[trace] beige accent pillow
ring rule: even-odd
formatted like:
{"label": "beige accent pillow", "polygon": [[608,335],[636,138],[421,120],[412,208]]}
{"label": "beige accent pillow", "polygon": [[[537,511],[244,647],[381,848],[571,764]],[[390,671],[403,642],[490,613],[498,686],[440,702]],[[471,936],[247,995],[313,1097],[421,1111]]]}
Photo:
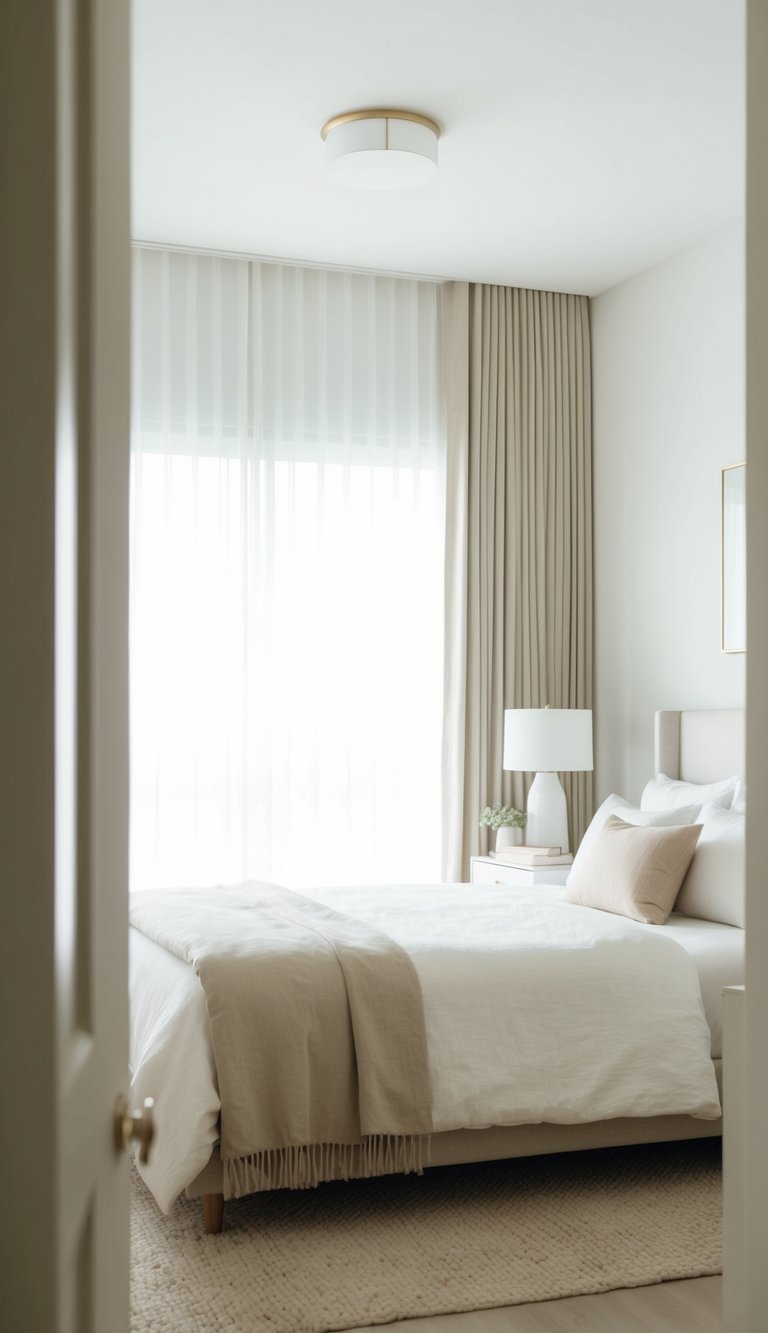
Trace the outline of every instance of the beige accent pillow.
{"label": "beige accent pillow", "polygon": [[562,900],[619,914],[644,923],[663,924],[671,911],[682,882],[693,856],[702,828],[700,824],[665,827],[646,827],[629,824],[611,814],[576,870],[569,878]]}

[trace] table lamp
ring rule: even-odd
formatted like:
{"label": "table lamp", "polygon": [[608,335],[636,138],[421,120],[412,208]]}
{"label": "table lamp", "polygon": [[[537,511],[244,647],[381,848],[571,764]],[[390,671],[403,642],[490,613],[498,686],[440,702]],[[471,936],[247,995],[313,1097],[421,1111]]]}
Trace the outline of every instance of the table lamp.
{"label": "table lamp", "polygon": [[536,776],[528,794],[526,833],[526,843],[531,846],[559,846],[564,853],[569,851],[566,797],[557,772],[574,771],[591,771],[593,767],[592,726],[592,711],[585,709],[542,709],[505,709],[503,767],[507,771],[535,772]]}

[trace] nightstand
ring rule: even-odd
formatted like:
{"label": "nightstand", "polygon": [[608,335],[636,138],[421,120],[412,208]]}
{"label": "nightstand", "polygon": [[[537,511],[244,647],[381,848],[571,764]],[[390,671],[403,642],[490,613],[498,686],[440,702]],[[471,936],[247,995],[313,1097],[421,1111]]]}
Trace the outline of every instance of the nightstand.
{"label": "nightstand", "polygon": [[515,866],[500,862],[489,856],[475,856],[470,859],[471,884],[486,884],[509,885],[519,887],[533,887],[546,884],[564,886],[572,864],[560,864],[548,868],[544,866]]}

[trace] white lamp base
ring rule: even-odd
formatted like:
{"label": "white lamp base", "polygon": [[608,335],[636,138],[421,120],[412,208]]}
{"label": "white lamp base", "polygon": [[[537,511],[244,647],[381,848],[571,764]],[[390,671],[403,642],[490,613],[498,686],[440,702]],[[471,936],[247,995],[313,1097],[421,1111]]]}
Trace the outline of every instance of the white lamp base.
{"label": "white lamp base", "polygon": [[538,772],[528,794],[526,830],[526,844],[530,846],[559,846],[565,854],[569,851],[566,796],[556,772]]}

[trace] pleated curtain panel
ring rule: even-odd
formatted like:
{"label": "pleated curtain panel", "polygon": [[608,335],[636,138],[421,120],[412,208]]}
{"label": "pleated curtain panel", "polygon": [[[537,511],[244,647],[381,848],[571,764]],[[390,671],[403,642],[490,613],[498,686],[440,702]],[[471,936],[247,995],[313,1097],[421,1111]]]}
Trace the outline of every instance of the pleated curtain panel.
{"label": "pleated curtain panel", "polygon": [[440,878],[440,790],[445,436],[439,398],[439,284],[140,248],[135,250],[131,531],[131,877],[134,888],[233,881],[253,877],[294,885]]}
{"label": "pleated curtain panel", "polygon": [[[134,254],[131,527],[131,878],[134,888],[269,879],[297,887],[326,883],[421,882],[467,878],[469,854],[485,849],[477,822],[486,802],[525,802],[524,777],[502,772],[503,712],[516,706],[592,706],[591,442],[589,329],[587,299],[503,288],[399,279],[138,247]],[[565,776],[574,834],[578,838],[591,811],[591,774]]]}
{"label": "pleated curtain panel", "polygon": [[[443,878],[467,879],[470,856],[488,850],[488,833],[477,826],[483,806],[498,801],[523,808],[532,776],[502,770],[504,708],[533,707],[592,708],[593,696],[591,381],[588,299],[584,297],[456,282],[443,288],[442,315],[447,451],[443,776]],[[593,812],[592,773],[562,774],[568,802],[571,845],[576,847]]]}

